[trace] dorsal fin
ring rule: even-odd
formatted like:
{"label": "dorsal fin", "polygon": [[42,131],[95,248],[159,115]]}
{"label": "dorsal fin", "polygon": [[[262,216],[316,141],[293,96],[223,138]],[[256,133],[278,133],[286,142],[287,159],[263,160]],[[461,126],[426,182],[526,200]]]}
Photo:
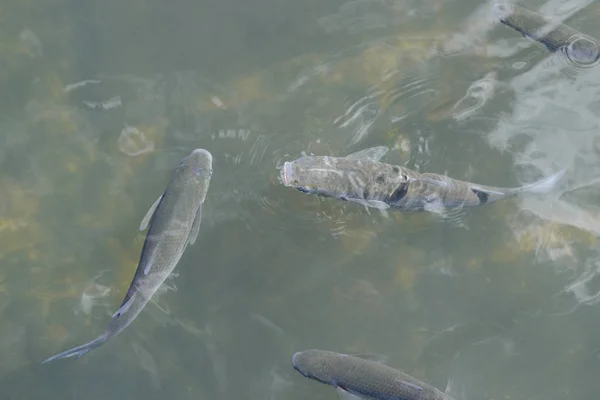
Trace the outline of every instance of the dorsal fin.
{"label": "dorsal fin", "polygon": [[423,389],[422,387],[416,384],[409,382],[405,380],[403,380],[399,382],[401,383],[401,384],[410,388],[417,391],[422,391]]}

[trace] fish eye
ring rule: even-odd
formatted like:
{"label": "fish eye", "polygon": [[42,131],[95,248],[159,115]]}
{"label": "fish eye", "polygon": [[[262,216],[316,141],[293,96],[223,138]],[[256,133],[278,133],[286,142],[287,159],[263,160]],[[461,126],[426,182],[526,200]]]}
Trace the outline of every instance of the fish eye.
{"label": "fish eye", "polygon": [[197,176],[200,176],[202,173],[203,169],[199,167],[193,167],[192,169],[193,173]]}

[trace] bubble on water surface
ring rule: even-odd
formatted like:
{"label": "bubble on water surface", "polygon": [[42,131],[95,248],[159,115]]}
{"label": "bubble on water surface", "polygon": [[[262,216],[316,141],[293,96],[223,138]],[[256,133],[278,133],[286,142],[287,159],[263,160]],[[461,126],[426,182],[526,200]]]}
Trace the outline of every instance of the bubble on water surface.
{"label": "bubble on water surface", "polygon": [[152,140],[148,140],[143,132],[132,126],[126,126],[122,131],[118,140],[119,148],[122,152],[130,156],[136,156],[154,151],[154,143]]}

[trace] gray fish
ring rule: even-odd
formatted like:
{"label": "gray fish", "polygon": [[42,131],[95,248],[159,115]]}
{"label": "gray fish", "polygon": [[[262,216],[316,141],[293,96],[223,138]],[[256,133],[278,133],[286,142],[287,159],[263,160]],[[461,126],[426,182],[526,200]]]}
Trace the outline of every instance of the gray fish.
{"label": "gray fish", "polygon": [[434,387],[400,371],[386,365],[372,356],[360,355],[349,355],[314,349],[295,353],[292,357],[292,365],[299,373],[308,378],[336,387],[338,394],[342,400],[349,400],[357,397],[361,399],[390,400],[451,400],[451,397]]}
{"label": "gray fish", "polygon": [[212,155],[205,149],[197,149],[183,159],[173,175],[165,191],[152,206],[140,224],[140,231],[149,227],[141,254],[139,263],[131,284],[120,307],[113,315],[105,331],[95,339],[87,343],[48,358],[44,363],[60,358],[79,357],[104,343],[124,330],[138,315],[153,295],[174,269],[188,244],[194,244],[198,235],[202,213],[202,206],[205,200],[212,172]]}
{"label": "gray fish", "polygon": [[566,54],[571,61],[577,62],[583,64],[592,64],[600,59],[600,49],[597,43],[597,40],[578,31],[563,23],[557,23],[542,15],[526,8],[509,3],[498,3],[493,6],[493,12],[500,21],[518,32],[542,44],[551,52],[562,51]]}
{"label": "gray fish", "polygon": [[442,214],[449,208],[461,209],[465,207],[473,207],[494,202],[498,200],[524,192],[533,193],[548,193],[566,172],[566,168],[538,182],[516,188],[505,188],[480,185],[432,173],[421,173],[399,166],[383,163],[379,161],[389,150],[386,146],[378,146],[353,153],[345,157],[317,156],[308,156],[284,163],[281,173],[281,180],[284,185],[293,187],[305,193],[314,194],[350,201],[369,207],[381,209],[391,208],[406,211],[429,211]]}

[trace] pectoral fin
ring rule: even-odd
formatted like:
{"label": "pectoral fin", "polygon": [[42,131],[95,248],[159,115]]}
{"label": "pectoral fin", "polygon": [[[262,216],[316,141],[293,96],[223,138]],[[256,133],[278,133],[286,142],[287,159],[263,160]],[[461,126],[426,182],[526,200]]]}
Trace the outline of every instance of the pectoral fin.
{"label": "pectoral fin", "polygon": [[383,210],[388,209],[390,206],[386,203],[382,201],[376,200],[370,200],[358,199],[348,198],[348,200],[367,207],[375,208]]}
{"label": "pectoral fin", "polygon": [[191,246],[192,245],[194,244],[197,238],[199,231],[201,221],[202,213],[202,204],[200,204],[196,212],[196,215],[190,232],[188,238],[188,242]]}
{"label": "pectoral fin", "polygon": [[420,386],[407,381],[399,381],[400,384],[414,390],[419,392],[423,390],[424,389]]}
{"label": "pectoral fin", "polygon": [[144,275],[148,275],[149,272],[156,258],[157,254],[156,246],[154,246],[152,250],[153,250],[149,257],[147,259],[146,264],[144,267],[144,272],[143,270]]}
{"label": "pectoral fin", "polygon": [[369,159],[375,161],[379,161],[389,150],[389,148],[385,146],[378,146],[369,148],[352,153],[345,157],[349,159],[360,160]]}
{"label": "pectoral fin", "polygon": [[162,194],[152,205],[146,214],[141,222],[139,229],[141,231],[145,230],[148,226],[152,217],[156,210],[163,196]]}
{"label": "pectoral fin", "polygon": [[336,390],[340,400],[377,400],[373,398],[373,397],[360,394],[355,392],[349,391],[346,390],[340,387],[337,387]]}
{"label": "pectoral fin", "polygon": [[123,303],[121,307],[114,313],[112,317],[114,318],[116,317],[118,318],[128,310],[132,304],[136,295],[135,293],[124,303]]}

